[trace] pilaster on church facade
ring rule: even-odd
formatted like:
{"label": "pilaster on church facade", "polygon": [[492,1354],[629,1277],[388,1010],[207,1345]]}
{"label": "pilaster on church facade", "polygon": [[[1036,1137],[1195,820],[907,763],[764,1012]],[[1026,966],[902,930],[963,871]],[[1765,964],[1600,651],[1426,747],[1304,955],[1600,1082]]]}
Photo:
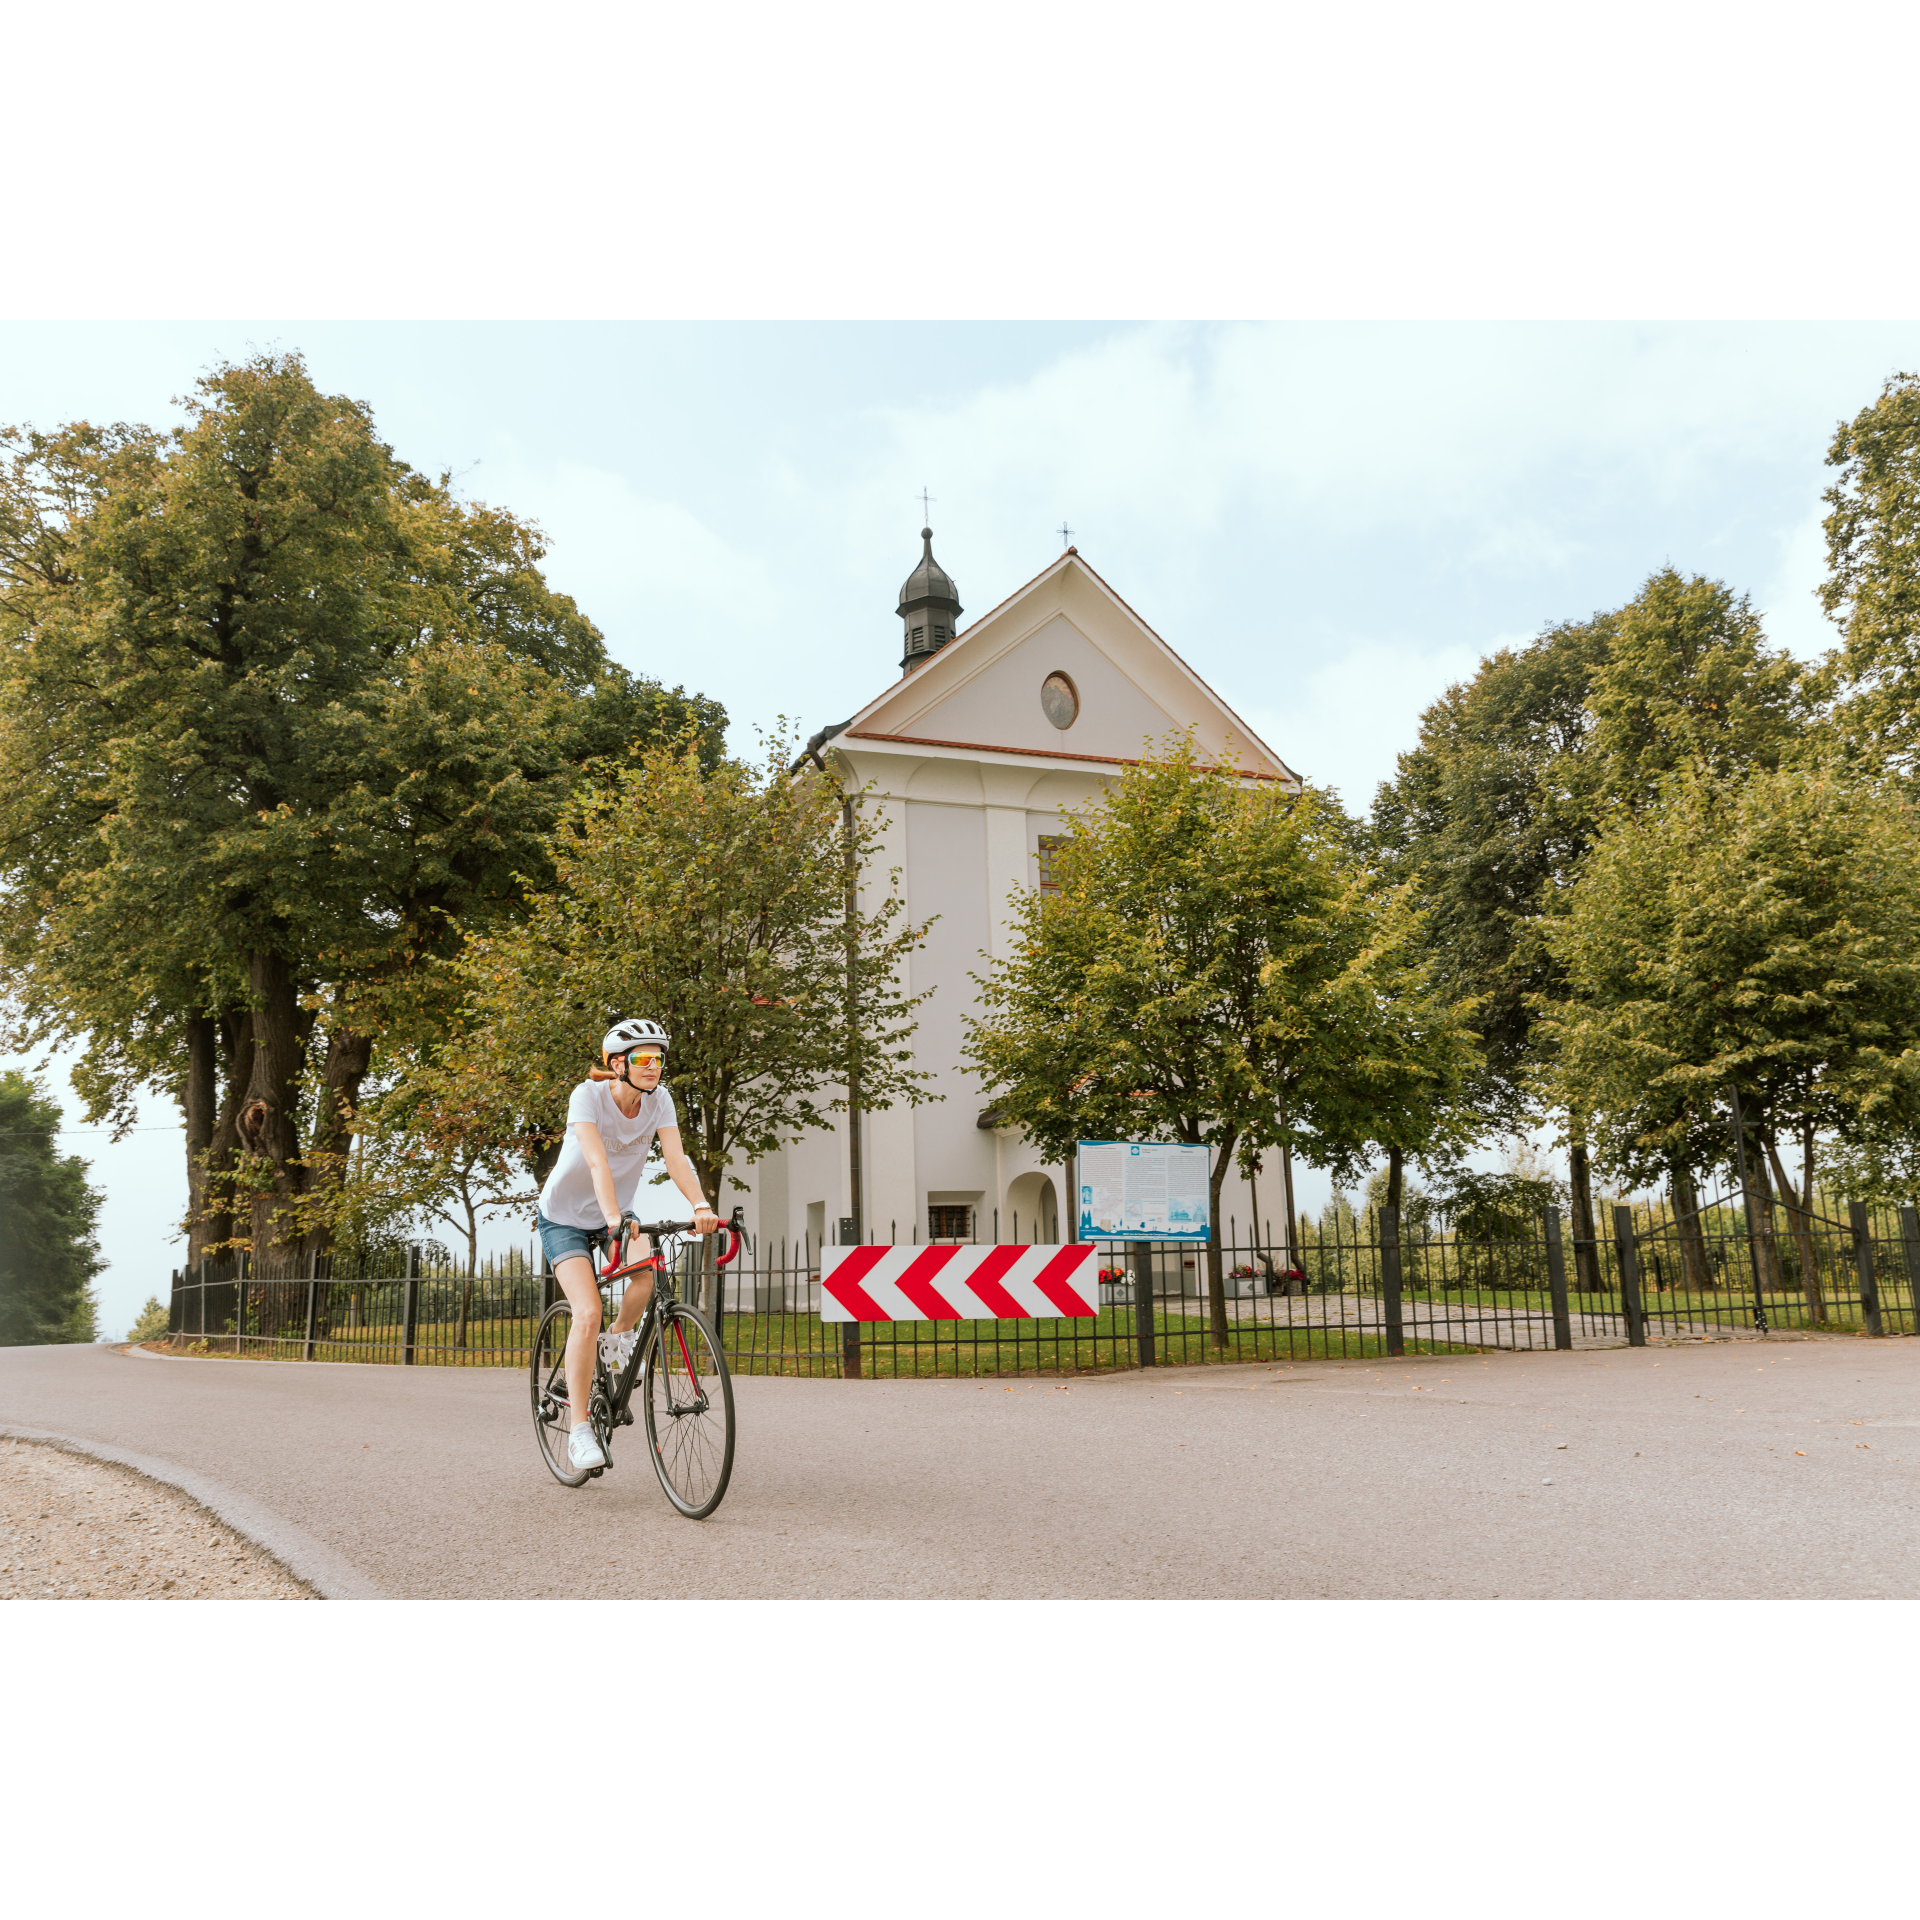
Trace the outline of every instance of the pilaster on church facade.
{"label": "pilaster on church facade", "polygon": [[[1236,765],[1245,777],[1299,785],[1295,775],[1073,549],[962,631],[958,590],[932,554],[932,532],[923,528],[923,556],[901,589],[902,654],[897,677],[844,724],[815,738],[821,762],[882,829],[862,882],[862,906],[874,906],[897,868],[909,920],[932,923],[907,984],[926,999],[912,1044],[936,1100],[860,1117],[860,1197],[855,1205],[850,1127],[806,1135],[731,1179],[760,1243],[831,1243],[857,1212],[869,1240],[1007,1239],[1057,1241],[1072,1224],[1065,1170],[993,1120],[977,1078],[962,1060],[966,1016],[976,1011],[975,976],[1009,953],[1014,936],[1011,903],[1045,882],[1048,843],[1064,831],[1063,810],[1081,806],[1171,732],[1191,728],[1201,752]],[[1241,1223],[1285,1211],[1277,1175],[1264,1175],[1253,1192],[1235,1175],[1222,1201]]]}

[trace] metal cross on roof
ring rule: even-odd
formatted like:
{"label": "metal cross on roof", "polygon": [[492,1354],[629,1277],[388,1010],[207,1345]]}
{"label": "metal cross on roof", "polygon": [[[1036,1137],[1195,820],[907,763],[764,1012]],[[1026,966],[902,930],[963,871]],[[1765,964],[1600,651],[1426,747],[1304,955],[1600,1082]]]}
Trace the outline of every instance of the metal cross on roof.
{"label": "metal cross on roof", "polygon": [[1063,552],[1071,541],[1073,531],[1064,520],[1059,530],[1063,543]]}
{"label": "metal cross on roof", "polygon": [[932,497],[923,485],[921,497],[923,502],[923,523],[928,522],[931,499]]}

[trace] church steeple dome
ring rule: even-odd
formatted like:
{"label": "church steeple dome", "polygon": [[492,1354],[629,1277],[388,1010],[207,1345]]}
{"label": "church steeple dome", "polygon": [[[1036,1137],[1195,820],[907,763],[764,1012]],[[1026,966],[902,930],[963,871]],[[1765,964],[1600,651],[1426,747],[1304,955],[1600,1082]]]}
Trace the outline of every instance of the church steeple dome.
{"label": "church steeple dome", "polygon": [[943,647],[954,636],[962,609],[954,582],[931,554],[931,528],[922,528],[923,557],[901,587],[897,611],[903,621],[904,650],[901,663],[903,672],[910,672]]}

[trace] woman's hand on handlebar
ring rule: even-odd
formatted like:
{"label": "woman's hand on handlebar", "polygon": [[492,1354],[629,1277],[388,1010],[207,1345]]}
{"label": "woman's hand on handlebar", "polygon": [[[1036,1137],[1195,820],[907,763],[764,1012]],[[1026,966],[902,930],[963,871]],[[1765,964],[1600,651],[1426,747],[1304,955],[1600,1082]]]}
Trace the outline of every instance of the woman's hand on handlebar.
{"label": "woman's hand on handlebar", "polygon": [[695,1204],[692,1230],[699,1235],[710,1235],[722,1225],[716,1210],[708,1203],[703,1200]]}

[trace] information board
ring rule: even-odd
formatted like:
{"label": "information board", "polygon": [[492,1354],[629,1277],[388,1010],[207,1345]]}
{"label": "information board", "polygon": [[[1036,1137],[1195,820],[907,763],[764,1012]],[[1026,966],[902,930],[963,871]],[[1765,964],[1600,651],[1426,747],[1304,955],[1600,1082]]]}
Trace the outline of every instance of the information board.
{"label": "information board", "polygon": [[1210,1146],[1163,1143],[1079,1142],[1077,1151],[1078,1223],[1076,1238],[1082,1241],[1131,1240],[1206,1242],[1209,1237]]}

